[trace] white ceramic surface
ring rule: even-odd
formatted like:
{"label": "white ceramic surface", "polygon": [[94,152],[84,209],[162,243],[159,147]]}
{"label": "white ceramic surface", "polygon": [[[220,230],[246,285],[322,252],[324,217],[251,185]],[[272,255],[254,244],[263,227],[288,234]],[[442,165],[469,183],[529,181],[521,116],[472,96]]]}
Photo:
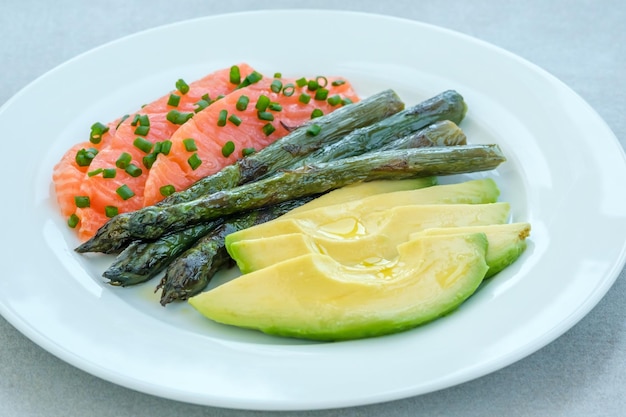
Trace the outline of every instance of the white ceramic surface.
{"label": "white ceramic surface", "polygon": [[[19,330],[48,351],[90,373],[132,389],[187,402],[235,408],[264,409],[315,409],[366,404],[421,394],[464,382],[509,365],[552,341],[580,320],[609,289],[625,263],[626,203],[622,182],[626,175],[625,155],[609,128],[585,102],[560,81],[535,66],[507,52],[467,36],[415,22],[367,14],[312,11],[270,11],[209,17],[167,26],[130,36],[83,54],[44,75],[17,94],[0,109],[5,155],[3,173],[19,173],[4,182],[5,200],[0,209],[0,228],[10,241],[0,286],[0,313]],[[512,203],[513,220],[529,221],[533,227],[529,248],[519,261],[483,287],[454,314],[423,327],[392,336],[341,343],[314,343],[278,338],[210,323],[186,305],[159,306],[153,283],[130,289],[112,288],[99,277],[111,258],[73,253],[77,242],[58,213],[51,185],[51,169],[67,148],[86,137],[93,121],[110,121],[169,91],[178,77],[190,80],[238,61],[246,61],[267,74],[279,71],[287,75],[339,74],[350,78],[362,96],[393,87],[409,105],[448,89],[456,89],[465,97],[470,109],[462,126],[472,143],[499,143],[509,160],[494,171],[444,181],[491,175],[502,188],[502,199]],[[285,34],[276,46],[258,43],[257,36],[273,18],[281,21]],[[323,21],[353,33],[344,38],[318,30],[314,42],[303,24]],[[209,25],[214,33],[229,33],[219,39],[203,35]]]}

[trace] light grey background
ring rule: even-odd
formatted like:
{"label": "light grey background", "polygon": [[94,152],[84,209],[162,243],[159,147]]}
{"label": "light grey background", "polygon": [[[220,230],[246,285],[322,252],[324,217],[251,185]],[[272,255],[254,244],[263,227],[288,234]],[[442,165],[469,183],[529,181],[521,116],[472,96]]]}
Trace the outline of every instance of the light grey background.
{"label": "light grey background", "polygon": [[[208,15],[267,8],[318,8],[363,11],[413,19],[452,29],[500,46],[542,67],[563,81],[590,103],[616,133],[622,145],[626,145],[626,3],[622,0],[555,1],[533,0],[518,2],[490,0],[401,0],[332,1],[240,0],[218,1],[185,0],[93,1],[67,0],[0,0],[0,104],[42,74],[78,54],[119,37],[167,23]],[[563,336],[534,354],[502,370],[470,382],[438,392],[383,404],[335,410],[277,413],[230,410],[184,404],[135,392],[96,378],[63,362],[32,343],[0,317],[0,416],[117,416],[224,416],[361,416],[514,416],[586,417],[626,415],[626,275],[623,270],[613,288],[591,313]],[[3,236],[3,251],[11,237]]]}

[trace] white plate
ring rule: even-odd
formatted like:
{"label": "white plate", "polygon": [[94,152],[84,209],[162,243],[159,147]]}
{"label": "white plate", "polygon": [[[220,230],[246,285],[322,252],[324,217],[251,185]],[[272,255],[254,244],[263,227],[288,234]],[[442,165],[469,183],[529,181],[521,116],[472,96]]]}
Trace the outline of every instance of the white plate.
{"label": "white plate", "polygon": [[[5,318],[36,343],[67,362],[102,378],[142,392],[193,403],[245,409],[314,409],[368,404],[426,393],[476,378],[515,362],[552,341],[580,320],[606,293],[625,264],[626,196],[622,191],[626,170],[624,154],[610,129],[584,101],[554,77],[514,55],[470,37],[428,25],[387,17],[354,13],[318,11],[268,11],[203,18],[146,31],[103,46],[65,63],[29,85],[0,109],[0,120],[5,156],[2,166],[4,197],[0,218],[3,241],[0,311]],[[324,344],[296,341],[218,325],[205,320],[186,305],[159,307],[152,283],[131,289],[111,288],[99,277],[106,264],[101,257],[76,255],[73,250],[77,243],[58,214],[51,188],[51,168],[69,146],[84,139],[92,122],[111,120],[170,90],[177,78],[192,79],[242,60],[269,74],[278,71],[293,75],[340,74],[350,78],[363,96],[392,87],[411,105],[449,88],[462,92],[470,108],[463,126],[472,143],[499,143],[510,160],[490,174],[503,189],[502,199],[512,202],[514,220],[528,220],[533,226],[531,245],[520,261],[483,287],[456,313],[415,330],[376,339]],[[351,36],[338,36],[333,27]]]}

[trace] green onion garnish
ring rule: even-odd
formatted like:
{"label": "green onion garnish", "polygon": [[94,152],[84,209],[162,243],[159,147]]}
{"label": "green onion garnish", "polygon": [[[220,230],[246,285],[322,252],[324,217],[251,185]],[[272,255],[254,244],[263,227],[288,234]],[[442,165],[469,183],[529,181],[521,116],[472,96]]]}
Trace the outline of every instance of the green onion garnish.
{"label": "green onion garnish", "polygon": [[153,152],[148,154],[142,158],[142,162],[144,166],[147,169],[151,169],[157,158],[157,154]]}
{"label": "green onion garnish", "polygon": [[120,127],[119,126],[129,117],[129,114],[125,114],[120,120],[116,126],[116,129]]}
{"label": "green onion garnish", "polygon": [[169,184],[159,188],[160,194],[166,197],[173,194],[175,192],[175,188],[173,185]]}
{"label": "green onion garnish", "polygon": [[227,157],[231,155],[235,150],[235,146],[234,142],[230,141],[227,141],[222,148],[222,155],[225,157]]}
{"label": "green onion garnish", "polygon": [[316,80],[309,80],[307,84],[307,89],[310,91],[314,91],[318,89],[319,87],[319,85]]}
{"label": "green onion garnish", "polygon": [[115,216],[119,213],[119,209],[115,206],[105,206],[105,213],[106,217],[111,218]]}
{"label": "green onion garnish", "polygon": [[197,151],[197,146],[195,140],[192,138],[187,138],[182,141],[186,151],[191,152]]}
{"label": "green onion garnish", "polygon": [[242,149],[242,156],[245,157],[253,154],[257,151],[254,148],[250,147]]}
{"label": "green onion garnish", "polygon": [[150,129],[150,127],[148,126],[139,126],[135,129],[134,133],[137,135],[146,136],[148,133]]}
{"label": "green onion garnish", "polygon": [[317,108],[313,110],[311,114],[311,119],[312,119],[323,116],[323,111],[321,109],[317,109]]}
{"label": "green onion garnish", "polygon": [[98,154],[98,150],[94,148],[84,148],[79,150],[76,155],[75,160],[78,166],[89,166],[94,158]]}
{"label": "green onion garnish", "polygon": [[271,135],[276,129],[275,128],[271,123],[266,123],[262,128],[263,133],[267,136]]}
{"label": "green onion garnish", "polygon": [[274,119],[274,117],[272,113],[264,111],[259,111],[258,113],[257,111],[257,115],[259,119],[260,120],[269,121],[273,121]]}
{"label": "green onion garnish", "polygon": [[73,214],[69,216],[67,223],[69,227],[74,228],[77,226],[80,220],[78,216],[75,214]]}
{"label": "green onion garnish", "polygon": [[271,101],[270,98],[265,95],[261,95],[258,99],[257,104],[256,102],[255,108],[260,111],[265,111],[269,105]]}
{"label": "green onion garnish", "polygon": [[322,76],[318,76],[317,78],[316,76],[316,81],[319,87],[324,88],[328,85],[328,80],[326,77]]}
{"label": "green onion garnish", "polygon": [[296,85],[299,87],[305,87],[303,86],[307,85],[307,81],[305,77],[303,77],[297,80],[296,81]]}
{"label": "green onion garnish", "polygon": [[189,87],[187,83],[182,79],[180,79],[176,81],[175,85],[177,89],[180,93],[184,95],[185,94],[189,91]]}
{"label": "green onion garnish", "polygon": [[249,102],[249,98],[247,96],[243,95],[241,95],[238,100],[236,104],[236,106],[237,110],[242,111],[246,110],[247,107]]}
{"label": "green onion garnish", "polygon": [[202,162],[197,153],[195,153],[189,157],[187,161],[190,166],[193,169],[191,170],[196,170],[202,163]]}
{"label": "green onion garnish", "polygon": [[306,93],[301,93],[298,99],[301,103],[307,104],[310,102],[311,96]]}
{"label": "green onion garnish", "polygon": [[221,127],[225,126],[227,120],[228,114],[228,113],[226,109],[222,109],[224,110],[221,110],[218,116],[217,125]]}
{"label": "green onion garnish", "polygon": [[295,92],[295,88],[294,84],[290,83],[289,83],[285,85],[282,91],[283,95],[287,97],[288,97],[292,96]]}
{"label": "green onion garnish", "polygon": [[311,136],[316,136],[320,133],[321,129],[321,126],[316,124],[312,124],[307,130],[306,133]]}
{"label": "green onion garnish", "polygon": [[237,116],[238,115],[233,114],[229,116],[228,120],[236,126],[238,126],[242,123],[242,119]]}
{"label": "green onion garnish", "polygon": [[138,137],[133,141],[133,145],[137,148],[143,151],[143,152],[148,153],[152,150],[153,144],[149,141],[144,138],[140,137]]}
{"label": "green onion garnish", "polygon": [[348,105],[353,103],[353,101],[351,99],[347,98],[343,98],[342,100],[342,104],[344,105]]}
{"label": "green onion garnish", "polygon": [[169,121],[174,124],[181,125],[193,117],[194,113],[192,112],[180,112],[176,110],[172,110],[167,113],[166,118]]}
{"label": "green onion garnish", "polygon": [[129,174],[129,175],[133,177],[137,177],[141,175],[143,171],[142,170],[141,168],[134,164],[130,164],[125,168],[125,172]]}
{"label": "green onion garnish", "polygon": [[123,152],[118,158],[116,161],[116,166],[121,169],[125,169],[130,163],[132,159],[132,157],[129,153],[125,152]]}
{"label": "green onion garnish", "polygon": [[140,115],[139,114],[135,114],[131,123],[132,126],[137,126],[137,125],[139,122]]}
{"label": "green onion garnish", "polygon": [[340,96],[338,95],[333,95],[327,99],[327,101],[331,106],[335,106],[341,103],[342,100]]}
{"label": "green onion garnish", "polygon": [[102,174],[103,178],[111,179],[116,177],[117,172],[116,168],[104,168]]}
{"label": "green onion garnish", "polygon": [[283,106],[276,102],[271,102],[267,108],[273,111],[281,111]]}
{"label": "green onion garnish", "polygon": [[85,208],[90,207],[90,200],[89,196],[75,196],[74,199],[76,207],[81,208]]}
{"label": "green onion garnish", "polygon": [[340,86],[344,84],[345,84],[345,80],[336,80],[331,83],[332,86]]}
{"label": "green onion garnish", "polygon": [[246,77],[238,86],[237,89],[242,88],[248,86],[257,82],[261,80],[262,79],[262,75],[256,71],[254,71]]}
{"label": "green onion garnish", "polygon": [[167,155],[170,153],[172,145],[172,143],[170,140],[166,140],[161,142],[159,152],[165,155]]}
{"label": "green onion garnish", "polygon": [[194,110],[195,113],[197,113],[203,110],[209,106],[211,104],[210,101],[209,101],[202,99],[193,104],[195,104],[197,106]]}
{"label": "green onion garnish", "polygon": [[236,65],[232,65],[234,66],[231,66],[229,75],[230,83],[235,84],[237,84],[236,85],[241,83],[241,76],[239,67]]}
{"label": "green onion garnish", "polygon": [[150,121],[148,115],[140,115],[138,121],[140,126],[150,126]]}
{"label": "green onion garnish", "polygon": [[170,106],[177,107],[179,104],[180,100],[180,96],[175,94],[170,94],[167,104]]}
{"label": "green onion garnish", "polygon": [[315,96],[315,100],[322,101],[327,99],[329,92],[330,91],[324,88],[318,88],[320,89],[316,90]]}
{"label": "green onion garnish", "polygon": [[102,138],[102,137],[109,129],[110,128],[100,122],[96,122],[91,126],[91,130],[89,139],[91,143],[97,144],[101,142]]}
{"label": "green onion garnish", "polygon": [[124,200],[128,200],[136,194],[125,184],[116,189],[116,193]]}
{"label": "green onion garnish", "polygon": [[273,80],[270,86],[271,91],[272,91],[275,93],[280,93],[280,92],[282,89],[283,85],[281,80],[275,79],[277,80]]}
{"label": "green onion garnish", "polygon": [[275,72],[274,74],[274,78],[282,78],[282,73],[278,72]]}
{"label": "green onion garnish", "polygon": [[91,177],[95,176],[103,172],[103,168],[98,168],[98,169],[91,171],[87,172],[87,174],[90,178]]}

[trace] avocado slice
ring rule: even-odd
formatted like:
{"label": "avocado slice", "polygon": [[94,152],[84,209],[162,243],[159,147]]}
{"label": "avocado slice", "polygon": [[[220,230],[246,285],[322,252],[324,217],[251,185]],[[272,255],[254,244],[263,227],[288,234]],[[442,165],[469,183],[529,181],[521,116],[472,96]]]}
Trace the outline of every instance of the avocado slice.
{"label": "avocado slice", "polygon": [[454,310],[477,290],[488,269],[485,259],[488,242],[484,233],[421,236],[399,245],[397,259],[385,263],[367,267],[342,265],[326,255],[308,254],[288,260],[240,277],[189,299],[191,305],[209,319],[226,324],[259,330],[269,334],[318,340],[332,341],[377,336],[398,332],[429,322]]}
{"label": "avocado slice", "polygon": [[410,234],[429,228],[483,225],[506,223],[509,216],[510,206],[505,202],[484,204],[437,204],[401,206],[366,214],[360,217],[350,214],[337,218],[312,220],[307,218],[298,219],[290,218],[272,221],[273,225],[269,228],[264,228],[261,237],[227,242],[227,249],[243,274],[264,268],[278,262],[307,253],[315,253],[326,254],[344,265],[365,265],[383,263],[398,256],[397,246],[408,240]]}
{"label": "avocado slice", "polygon": [[236,241],[277,235],[276,223],[286,219],[302,219],[310,222],[329,223],[348,216],[358,218],[370,213],[389,209],[398,206],[422,204],[475,204],[494,203],[499,196],[500,192],[495,182],[491,179],[486,178],[453,184],[437,185],[420,189],[390,192],[374,195],[357,200],[319,207],[308,210],[288,213],[275,220],[233,233],[227,236],[225,240],[227,248]]}

